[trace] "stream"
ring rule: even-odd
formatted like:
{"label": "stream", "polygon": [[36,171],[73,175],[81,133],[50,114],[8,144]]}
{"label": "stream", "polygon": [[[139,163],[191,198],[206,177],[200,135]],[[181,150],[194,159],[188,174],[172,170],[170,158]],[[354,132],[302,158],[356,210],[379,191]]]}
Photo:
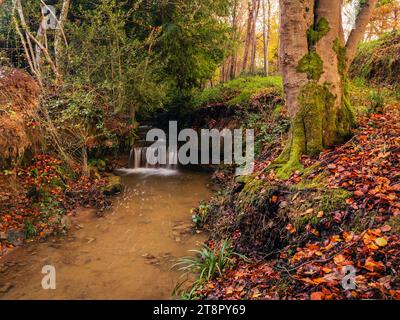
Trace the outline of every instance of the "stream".
{"label": "stream", "polygon": [[[124,192],[113,200],[113,209],[101,218],[96,217],[93,210],[85,209],[79,210],[77,217],[73,218],[70,230],[67,235],[50,239],[46,242],[30,244],[12,251],[0,260],[0,299],[171,299],[171,293],[183,274],[171,268],[178,258],[191,254],[187,251],[195,248],[207,238],[204,234],[198,234],[192,230],[190,209],[198,205],[199,201],[208,199],[210,195],[209,175],[193,171],[162,169],[144,169],[124,169],[123,176]],[[41,269],[46,265],[53,265],[56,271],[56,289],[44,290],[41,283],[44,276]]]}

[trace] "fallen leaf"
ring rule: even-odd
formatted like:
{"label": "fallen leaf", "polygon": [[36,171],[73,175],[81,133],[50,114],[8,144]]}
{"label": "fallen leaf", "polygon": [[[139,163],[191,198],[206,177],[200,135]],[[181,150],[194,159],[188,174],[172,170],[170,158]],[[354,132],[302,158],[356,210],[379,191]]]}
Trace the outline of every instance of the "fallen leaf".
{"label": "fallen leaf", "polygon": [[288,224],[286,227],[286,231],[287,230],[292,234],[296,232],[296,228],[291,224]]}
{"label": "fallen leaf", "polygon": [[231,287],[228,287],[226,290],[226,294],[228,295],[232,295],[234,291],[235,290]]}
{"label": "fallen leaf", "polygon": [[384,238],[377,238],[376,240],[375,238],[375,242],[378,246],[382,247],[385,247],[388,243],[386,239]]}
{"label": "fallen leaf", "polygon": [[364,192],[363,192],[360,190],[356,190],[354,193],[355,196],[357,197],[361,197],[365,195]]}
{"label": "fallen leaf", "polygon": [[376,270],[379,270],[384,268],[384,266],[382,262],[378,262],[373,259],[374,258],[368,257],[365,262],[365,264],[364,268],[372,272]]}
{"label": "fallen leaf", "polygon": [[345,263],[346,259],[342,254],[339,254],[334,257],[334,263],[337,265],[341,265],[344,261]]}
{"label": "fallen leaf", "polygon": [[311,300],[323,300],[325,296],[326,295],[322,292],[313,292],[311,295]]}

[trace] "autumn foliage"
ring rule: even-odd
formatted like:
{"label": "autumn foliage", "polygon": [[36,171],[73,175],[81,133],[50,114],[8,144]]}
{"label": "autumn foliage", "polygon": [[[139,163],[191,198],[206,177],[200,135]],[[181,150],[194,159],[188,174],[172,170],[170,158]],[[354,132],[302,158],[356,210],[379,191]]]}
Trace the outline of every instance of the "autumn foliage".
{"label": "autumn foliage", "polygon": [[0,165],[10,166],[23,157],[25,151],[35,143],[35,129],[32,123],[34,115],[38,108],[40,91],[39,86],[33,78],[23,71],[16,69],[0,67]]}
{"label": "autumn foliage", "polygon": [[[400,264],[400,238],[399,234],[400,218],[399,204],[400,188],[399,181],[400,141],[399,110],[396,105],[387,108],[385,113],[364,115],[359,118],[360,124],[351,140],[342,145],[326,151],[316,158],[303,157],[304,172],[295,172],[288,180],[279,182],[283,191],[303,185],[324,177],[319,187],[334,190],[346,190],[349,196],[345,200],[344,206],[324,211],[308,209],[306,213],[312,217],[302,231],[289,222],[285,227],[288,241],[283,247],[278,247],[272,252],[259,252],[252,255],[252,263],[240,261],[224,273],[224,277],[219,277],[211,281],[198,291],[199,295],[208,299],[309,299],[313,300],[352,299],[400,299],[400,284],[398,272]],[[275,178],[273,172],[266,174],[271,159],[256,164],[259,171],[257,179],[276,186],[279,180]],[[344,290],[343,285],[343,277],[347,275],[345,267],[353,267],[355,272],[355,289]],[[232,224],[230,236],[238,243],[243,235],[244,229],[235,229],[232,214],[225,213],[221,219],[230,219]],[[279,205],[288,199],[283,195],[275,192],[271,197],[270,202]],[[255,248],[255,244],[247,241],[246,245]],[[288,205],[295,205],[294,201]]]}
{"label": "autumn foliage", "polygon": [[0,176],[0,183],[2,187],[0,193],[0,210],[1,214],[0,229],[2,236],[0,243],[0,255],[8,249],[27,240],[44,239],[52,234],[65,232],[68,227],[66,217],[74,213],[76,208],[83,207],[97,208],[100,212],[110,206],[110,202],[105,196],[102,189],[106,184],[106,180],[101,178],[95,179],[81,176],[80,168],[76,167],[73,172],[66,172],[62,165],[61,161],[48,155],[36,155],[29,166],[13,170],[16,172],[3,172]]}

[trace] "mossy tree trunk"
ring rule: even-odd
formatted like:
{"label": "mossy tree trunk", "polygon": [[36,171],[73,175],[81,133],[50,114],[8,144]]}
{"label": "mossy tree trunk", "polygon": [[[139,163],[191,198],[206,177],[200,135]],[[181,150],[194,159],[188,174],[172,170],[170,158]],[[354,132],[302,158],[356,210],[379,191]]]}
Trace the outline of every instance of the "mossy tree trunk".
{"label": "mossy tree trunk", "polygon": [[310,155],[316,155],[326,148],[343,142],[351,136],[351,130],[356,123],[350,106],[347,82],[347,69],[354,55],[354,42],[360,42],[372,12],[371,8],[375,7],[377,0],[366,0],[361,9],[357,22],[357,31],[353,30],[347,44],[344,40],[342,21],[342,0],[306,0],[300,1],[280,0],[281,11],[280,54],[284,87],[287,107],[292,120],[290,139],[285,149],[276,161],[278,177],[287,178],[293,170],[301,168],[300,159],[303,154]]}

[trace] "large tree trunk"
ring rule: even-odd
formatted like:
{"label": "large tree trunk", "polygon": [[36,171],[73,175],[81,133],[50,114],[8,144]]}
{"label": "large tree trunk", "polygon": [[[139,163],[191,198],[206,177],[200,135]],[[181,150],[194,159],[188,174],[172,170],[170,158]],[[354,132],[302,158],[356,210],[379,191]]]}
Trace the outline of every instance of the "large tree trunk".
{"label": "large tree trunk", "polygon": [[289,143],[276,162],[278,176],[284,178],[289,176],[293,170],[301,169],[300,159],[303,154],[314,155],[320,153],[323,149],[345,141],[350,135],[355,122],[348,98],[347,81],[347,70],[353,56],[354,40],[361,39],[372,11],[370,8],[376,6],[376,0],[367,0],[358,18],[357,26],[363,30],[353,30],[346,47],[344,40],[341,15],[342,9],[342,0],[308,0],[302,1],[280,0],[281,10],[280,50],[282,71],[287,107],[292,120],[292,124]]}

